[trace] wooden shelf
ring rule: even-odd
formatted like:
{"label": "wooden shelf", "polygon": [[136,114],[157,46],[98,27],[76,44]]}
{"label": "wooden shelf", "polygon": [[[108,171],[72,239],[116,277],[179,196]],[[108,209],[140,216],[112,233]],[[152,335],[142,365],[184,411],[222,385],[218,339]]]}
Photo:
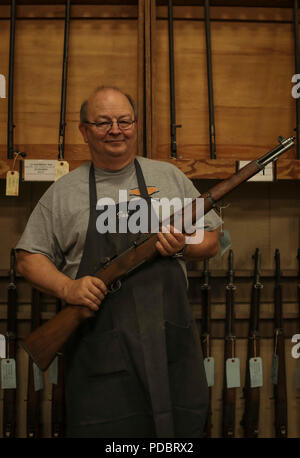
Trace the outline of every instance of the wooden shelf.
{"label": "wooden shelf", "polygon": [[[211,0],[211,6],[226,6],[249,7],[261,7],[284,8],[289,8],[293,7],[293,0]],[[124,1],[118,0],[72,0],[72,4],[77,5],[83,4],[98,5],[137,5],[139,0],[128,0]],[[17,5],[56,5],[65,4],[65,0],[18,0]],[[173,0],[173,6],[203,6],[205,0]],[[157,0],[157,6],[166,6],[168,2],[165,0]],[[10,5],[10,0],[0,0],[0,5]]]}
{"label": "wooden shelf", "polygon": [[[194,159],[196,160],[172,159],[170,158],[165,161],[172,163],[185,173],[191,179],[225,179],[236,172],[236,159],[231,158],[211,160],[209,159]],[[300,180],[300,160],[294,159],[279,159],[277,162],[277,180]],[[57,159],[57,145],[19,145],[19,151],[31,151],[27,155],[26,159],[48,159],[50,160]],[[70,171],[74,170],[85,162],[89,160],[89,154],[85,145],[69,145],[66,149],[65,156],[65,160],[69,162]],[[7,170],[11,169],[13,164],[13,160],[4,159],[4,155],[0,154],[0,179],[5,179]],[[17,161],[14,169],[20,169]],[[246,160],[243,156],[240,160]],[[42,154],[41,151],[47,151]],[[76,157],[76,160],[70,159]]]}

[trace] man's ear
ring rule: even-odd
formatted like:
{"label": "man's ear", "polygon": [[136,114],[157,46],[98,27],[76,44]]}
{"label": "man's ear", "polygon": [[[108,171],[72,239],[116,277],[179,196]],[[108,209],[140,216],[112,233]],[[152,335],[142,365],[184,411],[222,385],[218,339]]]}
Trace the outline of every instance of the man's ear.
{"label": "man's ear", "polygon": [[82,123],[80,123],[78,127],[81,133],[85,143],[88,143],[87,135],[86,126]]}

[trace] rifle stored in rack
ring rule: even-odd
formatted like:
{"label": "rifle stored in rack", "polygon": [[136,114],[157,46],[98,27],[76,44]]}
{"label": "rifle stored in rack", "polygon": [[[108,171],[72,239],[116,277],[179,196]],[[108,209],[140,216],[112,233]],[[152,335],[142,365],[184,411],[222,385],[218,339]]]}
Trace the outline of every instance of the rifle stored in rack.
{"label": "rifle stored in rack", "polygon": [[205,258],[204,262],[204,266],[202,275],[201,294],[202,315],[201,320],[201,341],[204,360],[204,363],[206,374],[209,390],[209,407],[208,414],[204,431],[206,437],[211,437],[211,429],[212,425],[211,420],[212,415],[211,404],[211,388],[214,383],[214,359],[211,354],[211,288],[210,283],[209,260]]}
{"label": "rifle stored in rack", "polygon": [[228,268],[226,290],[226,314],[225,331],[224,354],[224,370],[223,393],[223,414],[222,421],[223,437],[227,438],[231,438],[235,437],[235,413],[236,387],[239,386],[239,361],[236,357],[236,338],[234,330],[234,322],[235,318],[234,309],[234,296],[235,292],[233,264],[233,252],[231,249],[228,256]]}
{"label": "rifle stored in rack", "polygon": [[17,332],[17,291],[15,273],[15,250],[12,248],[10,256],[10,266],[8,292],[7,315],[7,322],[6,345],[7,349],[6,354],[6,358],[1,360],[1,384],[4,392],[3,405],[3,438],[12,438],[16,437],[16,389],[17,385],[16,374],[16,352],[17,346],[16,342]]}
{"label": "rifle stored in rack", "polygon": [[285,355],[285,350],[284,333],[282,319],[282,294],[281,283],[280,260],[280,254],[278,248],[275,251],[275,278],[274,297],[275,315],[274,319],[275,323],[274,336],[274,351],[272,365],[272,380],[274,387],[275,411],[275,432],[277,438],[287,438],[287,395],[286,378]]}
{"label": "rifle stored in rack", "polygon": [[174,45],[173,20],[173,4],[172,0],[168,0],[168,21],[169,43],[169,70],[170,92],[170,126],[171,148],[171,158],[177,158],[176,129],[182,126],[177,124],[176,123],[176,119],[175,96],[175,84]]}
{"label": "rifle stored in rack", "polygon": [[[37,438],[41,437],[42,430],[41,419],[41,391],[43,388],[43,382],[42,375],[37,365],[29,358],[28,365],[28,375],[27,398],[27,438]],[[31,319],[31,330],[32,332],[40,326],[41,306],[40,299],[41,301],[41,293],[36,289],[32,287]]]}
{"label": "rifle stored in rack", "polygon": [[[46,370],[60,349],[79,324],[88,318],[94,316],[94,312],[84,306],[68,305],[54,317],[46,322],[39,328],[28,336],[22,343],[24,348],[42,370]],[[99,278],[113,291],[113,286],[135,270],[142,267],[144,263],[153,261],[158,255],[156,244],[158,237],[157,233],[146,234],[141,243],[132,246],[115,258],[109,261],[101,270],[97,271],[94,275]],[[233,175],[214,186],[205,193],[201,195],[204,201],[204,214],[214,207],[217,201],[222,198],[242,183],[246,181],[261,170],[269,163],[275,160],[285,151],[291,148],[294,143],[294,136],[287,139],[280,139],[280,144],[260,158],[249,163]],[[185,215],[194,225],[196,218],[196,198],[193,201],[182,209],[175,213],[171,219],[170,224],[174,224],[174,219],[178,218],[184,220]]]}
{"label": "rifle stored in rack", "polygon": [[246,376],[244,390],[245,403],[243,419],[241,423],[244,429],[244,436],[248,438],[258,438],[260,390],[263,382],[262,365],[262,361],[260,356],[259,333],[259,315],[261,290],[263,286],[260,281],[260,250],[257,248],[253,257],[254,259],[254,277],[252,286],[250,312],[250,318],[248,340],[247,362],[246,369]]}
{"label": "rifle stored in rack", "polygon": [[[60,438],[65,437],[65,426],[66,422],[65,417],[65,398],[64,375],[64,364],[63,353],[58,353],[55,359],[52,363],[53,366],[50,366],[50,374],[52,371],[52,379],[50,380],[52,384],[52,393],[51,416],[51,436],[54,438]],[[59,313],[62,307],[61,301],[57,298],[56,307],[56,312]]]}
{"label": "rifle stored in rack", "polygon": [[67,86],[68,64],[68,53],[69,37],[70,15],[70,0],[66,0],[65,24],[64,35],[64,47],[63,58],[62,75],[61,98],[60,121],[59,126],[58,159],[60,161],[64,159],[65,133],[66,121],[65,122],[66,114],[66,104]]}
{"label": "rifle stored in rack", "polygon": [[206,45],[207,71],[208,92],[209,112],[209,129],[210,151],[210,159],[216,159],[215,127],[214,114],[213,82],[212,63],[211,42],[210,19],[210,0],[205,0],[204,6],[205,16],[205,23]]}

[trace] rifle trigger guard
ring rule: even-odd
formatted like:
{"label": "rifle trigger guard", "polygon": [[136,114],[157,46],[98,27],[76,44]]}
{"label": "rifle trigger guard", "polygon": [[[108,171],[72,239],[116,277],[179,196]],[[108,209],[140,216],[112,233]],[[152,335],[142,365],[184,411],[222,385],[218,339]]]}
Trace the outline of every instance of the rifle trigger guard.
{"label": "rifle trigger guard", "polygon": [[122,284],[120,280],[118,280],[114,282],[108,287],[108,293],[114,293],[118,291],[121,287]]}

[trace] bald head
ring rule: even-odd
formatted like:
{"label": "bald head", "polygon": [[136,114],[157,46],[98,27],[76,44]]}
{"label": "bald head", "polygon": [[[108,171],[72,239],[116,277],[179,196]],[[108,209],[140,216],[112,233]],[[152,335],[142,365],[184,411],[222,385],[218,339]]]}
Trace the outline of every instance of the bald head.
{"label": "bald head", "polygon": [[88,120],[89,112],[89,107],[96,97],[102,93],[105,98],[109,97],[112,94],[116,92],[122,95],[126,98],[130,105],[133,111],[134,119],[137,119],[138,115],[137,110],[137,106],[133,98],[128,94],[127,94],[117,87],[111,86],[98,86],[92,93],[87,100],[82,103],[80,110],[80,122],[82,123]]}

